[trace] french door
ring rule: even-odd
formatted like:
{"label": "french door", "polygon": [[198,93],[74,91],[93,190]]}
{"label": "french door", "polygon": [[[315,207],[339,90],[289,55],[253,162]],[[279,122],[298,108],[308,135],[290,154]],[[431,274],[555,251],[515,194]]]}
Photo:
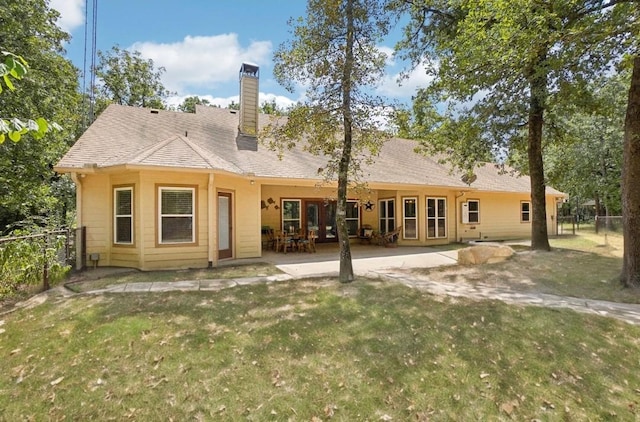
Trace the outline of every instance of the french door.
{"label": "french door", "polygon": [[232,199],[230,193],[218,192],[218,259],[232,258]]}
{"label": "french door", "polygon": [[317,242],[337,242],[337,237],[336,216],[337,204],[335,201],[311,200],[304,201],[305,217],[305,225],[307,232],[314,229],[317,233]]}

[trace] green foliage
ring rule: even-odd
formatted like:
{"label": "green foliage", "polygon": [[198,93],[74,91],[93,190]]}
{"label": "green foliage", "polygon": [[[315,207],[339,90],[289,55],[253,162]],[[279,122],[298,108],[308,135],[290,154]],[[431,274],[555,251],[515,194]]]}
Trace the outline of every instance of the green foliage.
{"label": "green foliage", "polygon": [[[24,58],[8,51],[0,51],[0,55],[5,57],[4,62],[0,62],[0,73],[7,88],[13,91],[15,88],[10,78],[12,77],[17,80],[21,79],[27,73],[28,65]],[[0,94],[2,91],[2,83],[0,83]]]}
{"label": "green foliage", "polygon": [[65,245],[66,237],[62,235],[51,236],[46,233],[39,237],[24,237],[0,243],[0,300],[16,294],[19,290],[29,286],[35,286],[43,284],[43,274],[45,265],[47,266],[49,280],[52,285],[63,279],[70,267],[58,261],[58,253]]}
{"label": "green foliage", "polygon": [[202,99],[197,96],[192,96],[185,98],[183,102],[178,106],[178,110],[184,112],[191,113],[195,113],[196,109],[196,105],[202,105],[209,106],[212,104],[206,99]]}
{"label": "green foliage", "polygon": [[610,215],[619,215],[621,211],[621,201],[620,182],[622,170],[623,129],[629,78],[629,74],[621,74],[591,82],[591,102],[588,108],[574,106],[552,111],[547,137],[549,141],[545,148],[545,165],[550,183],[555,187],[582,201],[597,199],[607,207]]}
{"label": "green foliage", "polygon": [[[300,139],[305,139],[304,149],[313,154],[327,157],[327,164],[321,171],[328,180],[336,179],[346,142],[345,136],[348,131],[353,138],[353,142],[349,141],[349,176],[352,181],[358,180],[360,165],[378,154],[382,145],[392,134],[382,129],[380,122],[388,121],[392,114],[390,106],[385,100],[369,93],[381,82],[387,56],[375,46],[387,34],[389,23],[380,1],[308,1],[306,18],[290,19],[289,24],[292,28],[293,39],[282,45],[274,54],[274,74],[278,82],[291,92],[295,91],[295,81],[305,86],[305,102],[297,105],[287,112],[287,119],[278,120],[262,134],[263,141],[271,148],[280,152],[301,144]],[[348,25],[346,10],[350,3],[353,10],[353,28],[354,46],[350,58],[347,44]]]}
{"label": "green foliage", "polygon": [[[608,65],[620,54],[623,36],[611,37],[603,29],[620,23],[620,12],[599,1],[575,2],[567,0],[545,4],[529,0],[513,2],[491,1],[486,2],[425,0],[417,2],[391,2],[397,10],[410,16],[403,39],[397,46],[400,57],[411,60],[414,66],[424,66],[428,74],[435,78],[434,84],[416,97],[414,108],[432,107],[439,116],[440,124],[467,126],[471,118],[477,120],[466,142],[456,142],[451,137],[455,132],[442,130],[439,124],[418,127],[413,136],[422,138],[426,147],[433,152],[450,154],[454,149],[451,144],[468,151],[479,150],[479,161],[490,151],[495,157],[504,156],[505,152],[527,149],[523,130],[528,127],[532,94],[539,93],[544,109],[564,102],[588,99],[584,94],[589,80],[593,75],[608,69]],[[460,158],[452,156],[453,165],[469,168],[468,154],[463,150]],[[540,91],[532,90],[532,83],[538,84]]]}
{"label": "green foliage", "polygon": [[286,111],[278,107],[274,98],[270,102],[266,101],[263,102],[260,107],[260,112],[265,114],[278,115],[282,115],[286,114]]}
{"label": "green foliage", "polygon": [[[78,135],[82,115],[78,83],[78,71],[64,56],[63,45],[70,37],[55,24],[59,16],[44,0],[24,0],[19,2],[4,2],[0,8],[0,30],[1,50],[14,53],[2,56],[4,72],[9,71],[15,91],[9,88],[0,93],[0,138],[5,141],[0,146],[0,231],[4,231],[5,226],[33,215],[48,216],[52,219],[62,218],[61,211],[65,208],[54,195],[52,185],[59,178],[53,171],[53,167]],[[30,63],[27,67],[17,56],[24,57]],[[6,61],[9,56],[14,61],[8,65]],[[13,74],[9,66],[14,66]],[[6,142],[7,138],[14,142]]]}
{"label": "green foliage", "polygon": [[[25,122],[16,117],[6,119],[0,117],[0,144],[4,143],[6,134],[12,142],[18,142],[24,134],[30,133],[36,139],[42,139],[50,129],[61,130],[62,128],[55,122],[50,125],[44,118],[40,117],[35,120],[29,119]],[[7,51],[0,51],[0,55],[5,56],[5,62],[0,64],[0,73],[6,86],[12,91],[16,89],[11,80],[11,76],[17,80],[21,79],[27,74],[28,68],[28,64],[22,57]],[[0,93],[2,93],[2,83],[0,83]]]}
{"label": "green foliage", "polygon": [[161,81],[161,77],[165,70],[162,66],[156,70],[153,60],[149,59],[145,60],[138,51],[131,52],[123,49],[116,45],[108,52],[98,51],[99,63],[96,69],[96,75],[103,81],[99,91],[102,98],[114,103],[124,105],[162,109],[166,109],[165,100],[171,93],[167,91]]}

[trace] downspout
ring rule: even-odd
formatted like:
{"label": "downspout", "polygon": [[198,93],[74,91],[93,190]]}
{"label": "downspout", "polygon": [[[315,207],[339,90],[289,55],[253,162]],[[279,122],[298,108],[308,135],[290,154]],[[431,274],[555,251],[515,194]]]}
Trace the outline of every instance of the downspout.
{"label": "downspout", "polygon": [[[460,203],[459,205],[458,199],[464,196],[466,192],[462,191],[459,195],[455,196],[455,202],[454,200],[455,206],[454,214],[455,216],[455,239],[458,240],[459,224],[458,214],[457,212],[459,208]],[[462,243],[462,238],[460,237],[458,242]]]}
{"label": "downspout", "polygon": [[216,199],[214,196],[214,173],[209,174],[207,190],[208,188],[208,210],[207,214],[208,238],[208,267],[212,268],[217,265],[217,261],[215,243],[215,233],[214,226]]}
{"label": "downspout", "polygon": [[[81,177],[84,177],[84,175],[79,175],[75,172],[71,172],[71,178],[76,186],[76,230],[81,229],[82,227],[82,188]],[[82,266],[83,258],[80,253],[76,253],[76,270],[82,270]],[[79,245],[76,240],[76,249]]]}

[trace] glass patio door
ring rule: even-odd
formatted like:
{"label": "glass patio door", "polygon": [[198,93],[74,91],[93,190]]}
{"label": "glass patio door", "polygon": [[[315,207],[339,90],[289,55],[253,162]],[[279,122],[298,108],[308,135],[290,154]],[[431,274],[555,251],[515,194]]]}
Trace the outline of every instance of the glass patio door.
{"label": "glass patio door", "polygon": [[307,232],[314,229],[317,233],[317,242],[332,242],[337,241],[336,212],[337,208],[337,203],[334,201],[324,202],[326,201],[305,201],[305,225]]}

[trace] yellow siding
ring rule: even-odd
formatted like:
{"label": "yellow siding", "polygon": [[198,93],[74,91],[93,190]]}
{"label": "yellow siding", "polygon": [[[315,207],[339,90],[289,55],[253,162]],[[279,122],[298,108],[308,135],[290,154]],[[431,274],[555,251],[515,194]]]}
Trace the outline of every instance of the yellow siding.
{"label": "yellow siding", "polygon": [[[492,240],[526,238],[531,238],[531,222],[521,222],[521,210],[520,205],[522,201],[530,202],[530,194],[484,193],[478,193],[470,192],[457,200],[457,219],[459,226],[458,241],[479,240]],[[480,210],[480,224],[463,224],[461,215],[462,203],[468,199],[479,200]],[[549,234],[555,234],[555,227],[556,203],[553,197],[548,196],[546,200],[547,204],[547,225]]]}
{"label": "yellow siding", "polygon": [[[250,177],[238,177],[217,174],[212,177],[212,191],[213,197],[209,197],[209,174],[141,170],[123,172],[116,174],[89,174],[80,179],[82,187],[82,224],[87,227],[87,253],[100,253],[99,266],[119,266],[140,268],[144,270],[178,268],[206,267],[210,262],[217,264],[218,229],[217,224],[217,197],[220,192],[232,194],[232,258],[261,257],[261,226],[281,229],[281,199],[335,200],[337,193],[335,186],[319,187],[310,182],[297,181],[295,186],[262,185],[258,179],[252,183]],[[485,193],[466,192],[462,197],[460,191],[426,187],[412,190],[371,189],[364,198],[358,198],[356,191],[348,193],[349,199],[361,199],[361,202],[371,201],[375,206],[372,212],[360,211],[360,225],[368,224],[379,230],[379,199],[395,199],[396,226],[403,226],[403,199],[409,197],[418,199],[418,239],[399,239],[400,245],[435,245],[475,239],[488,240],[530,237],[531,225],[520,221],[520,202],[530,200],[529,194]],[[157,186],[194,186],[196,193],[196,209],[197,235],[196,244],[184,245],[159,245],[157,235],[158,220]],[[113,190],[114,186],[134,186],[134,246],[113,245]],[[426,198],[445,198],[447,206],[447,238],[427,239]],[[476,224],[462,224],[461,202],[474,198],[480,202],[480,222]],[[554,197],[547,197],[549,234],[555,234],[556,203]],[[210,242],[215,253],[210,257]],[[266,208],[261,208],[261,201],[265,202]],[[212,221],[211,231],[208,224],[211,217]]]}
{"label": "yellow siding", "polygon": [[[254,181],[252,185],[250,179],[220,175],[216,175],[215,182],[218,192],[228,192],[232,193],[233,212],[232,225],[233,229],[232,234],[232,244],[234,249],[233,258],[248,258],[261,256],[261,233],[260,210],[260,185]],[[216,219],[213,224],[218,224]],[[216,239],[216,250],[217,248],[217,237]]]}
{"label": "yellow siding", "polygon": [[[177,173],[162,171],[145,171],[140,174],[139,200],[141,209],[139,225],[144,234],[141,244],[143,255],[140,268],[145,270],[167,268],[190,268],[195,267],[202,268],[208,266],[207,251],[207,242],[209,241],[207,233],[207,212],[208,200],[207,196],[208,174]],[[157,190],[159,186],[165,187],[180,186],[195,186],[196,200],[196,245],[159,245],[157,236],[158,222]]]}
{"label": "yellow siding", "polygon": [[80,179],[82,186],[82,211],[83,221],[79,224],[86,226],[87,230],[86,248],[87,254],[98,253],[100,254],[99,266],[106,266],[110,265],[111,228],[111,197],[109,176],[105,175],[96,175],[90,174]]}

